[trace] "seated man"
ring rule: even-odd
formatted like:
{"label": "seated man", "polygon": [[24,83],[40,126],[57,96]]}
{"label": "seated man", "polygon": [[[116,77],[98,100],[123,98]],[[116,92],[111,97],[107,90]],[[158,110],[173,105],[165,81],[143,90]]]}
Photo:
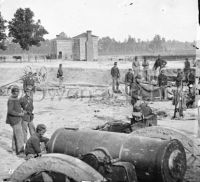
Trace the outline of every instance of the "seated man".
{"label": "seated man", "polygon": [[26,144],[25,151],[25,153],[27,157],[27,159],[37,157],[41,155],[42,153],[40,145],[41,142],[44,142],[47,147],[47,142],[50,140],[47,138],[42,136],[45,134],[46,130],[46,126],[44,124],[40,124],[38,125],[37,125],[36,129],[36,133],[31,136],[28,140]]}

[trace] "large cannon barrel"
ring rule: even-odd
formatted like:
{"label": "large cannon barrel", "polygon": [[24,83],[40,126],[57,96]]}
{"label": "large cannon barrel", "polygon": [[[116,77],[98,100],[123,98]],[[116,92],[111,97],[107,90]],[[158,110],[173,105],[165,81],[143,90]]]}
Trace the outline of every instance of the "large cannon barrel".
{"label": "large cannon barrel", "polygon": [[135,167],[137,176],[139,182],[181,182],[184,177],[186,169],[186,156],[183,145],[179,141],[175,139],[169,141],[165,140],[136,136],[129,134],[109,132],[104,131],[88,130],[77,130],[61,128],[55,131],[50,140],[48,152],[53,153],[61,153],[77,157],[84,155],[92,151],[96,148],[102,147],[106,149],[112,157],[114,159],[119,159],[120,161],[132,163]]}

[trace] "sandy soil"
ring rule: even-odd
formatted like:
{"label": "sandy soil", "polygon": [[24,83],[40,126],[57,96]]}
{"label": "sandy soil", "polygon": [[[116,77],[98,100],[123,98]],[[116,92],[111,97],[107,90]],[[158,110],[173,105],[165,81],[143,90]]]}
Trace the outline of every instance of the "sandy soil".
{"label": "sandy soil", "polygon": [[[110,95],[108,91],[111,87],[105,87],[100,91],[103,96],[96,98],[74,98],[72,92],[71,97],[65,95],[61,96],[59,92],[53,93],[48,92],[44,98],[40,100],[42,93],[38,91],[35,95],[34,110],[35,116],[34,121],[35,125],[42,123],[46,124],[48,129],[46,135],[49,138],[57,128],[63,127],[92,128],[111,120],[119,120],[128,121],[127,116],[131,115],[132,108],[128,100],[123,95]],[[183,120],[171,120],[173,113],[174,106],[173,108],[171,101],[156,101],[153,103],[149,103],[155,112],[164,111],[167,113],[167,117],[159,116],[158,125],[171,127],[184,132],[187,136],[191,136],[194,140],[200,144],[200,142],[197,137],[197,128],[198,124],[196,119],[197,109],[189,109],[184,112],[185,116]],[[11,138],[12,134],[11,127],[5,124],[6,113],[7,109],[6,103],[7,103],[8,96],[0,96],[0,153],[1,157],[0,164],[2,167],[0,174],[0,179],[9,175],[23,160],[18,158],[13,154],[8,152],[11,147]],[[22,74],[19,68],[23,68],[24,64],[11,64],[9,67],[8,64],[4,64],[0,69],[4,71],[0,73],[0,84],[6,83],[6,79],[5,73],[11,73],[14,69],[16,73],[6,77],[8,82]],[[194,165],[189,167],[184,181],[193,182],[200,182],[200,161],[195,161]],[[90,64],[81,62],[81,69],[84,65],[85,78],[83,73],[82,76],[82,80],[78,79],[73,79],[71,76],[71,82],[83,81],[85,82],[88,72],[87,64],[93,68],[95,67],[95,63]],[[58,62],[56,63],[49,63],[45,65],[50,69],[57,68]],[[109,71],[107,68],[109,64],[109,70],[112,65],[111,63],[101,64],[103,68],[100,70]],[[68,62],[63,64],[70,67],[70,66],[76,70],[77,64]],[[101,84],[110,84],[110,79],[109,82],[100,81]],[[127,68],[131,65],[127,62],[123,68]],[[90,89],[96,89],[94,88],[84,88],[86,91]],[[44,63],[38,65],[34,64],[35,67],[40,66]],[[96,63],[97,68],[100,63]],[[91,80],[87,83],[93,83]],[[8,68],[12,67],[12,69]],[[83,88],[79,88],[79,90]]]}

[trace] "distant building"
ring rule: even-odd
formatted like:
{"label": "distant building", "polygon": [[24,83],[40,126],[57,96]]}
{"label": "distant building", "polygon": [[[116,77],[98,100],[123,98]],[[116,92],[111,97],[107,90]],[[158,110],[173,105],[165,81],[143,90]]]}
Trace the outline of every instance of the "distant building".
{"label": "distant building", "polygon": [[83,33],[77,36],[73,37],[73,56],[74,60],[83,60],[90,61],[97,60],[98,56],[98,37],[93,35],[91,31],[87,31],[86,33]]}
{"label": "distant building", "polygon": [[51,50],[52,56],[53,54],[55,58],[64,59],[76,60],[85,61],[92,61],[97,60],[98,56],[98,37],[93,35],[91,31],[87,31],[86,33],[83,33],[72,38],[67,38],[60,35],[58,35],[56,39],[53,40],[52,49]]}
{"label": "distant building", "polygon": [[52,45],[51,51],[51,55],[53,58],[64,59],[72,59],[73,57],[72,46],[73,48],[73,40],[71,38],[67,38],[57,35],[56,39],[53,40]]}

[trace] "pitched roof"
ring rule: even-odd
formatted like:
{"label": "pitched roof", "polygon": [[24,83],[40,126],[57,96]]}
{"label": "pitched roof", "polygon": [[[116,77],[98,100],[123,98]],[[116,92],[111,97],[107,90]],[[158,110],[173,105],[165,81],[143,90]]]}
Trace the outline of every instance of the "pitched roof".
{"label": "pitched roof", "polygon": [[52,41],[61,40],[73,40],[71,38],[61,37],[57,37],[51,40],[54,40]]}
{"label": "pitched roof", "polygon": [[[80,34],[72,38],[78,38],[87,37],[87,33],[83,33],[81,34]],[[99,36],[91,35],[93,37],[97,37]]]}

